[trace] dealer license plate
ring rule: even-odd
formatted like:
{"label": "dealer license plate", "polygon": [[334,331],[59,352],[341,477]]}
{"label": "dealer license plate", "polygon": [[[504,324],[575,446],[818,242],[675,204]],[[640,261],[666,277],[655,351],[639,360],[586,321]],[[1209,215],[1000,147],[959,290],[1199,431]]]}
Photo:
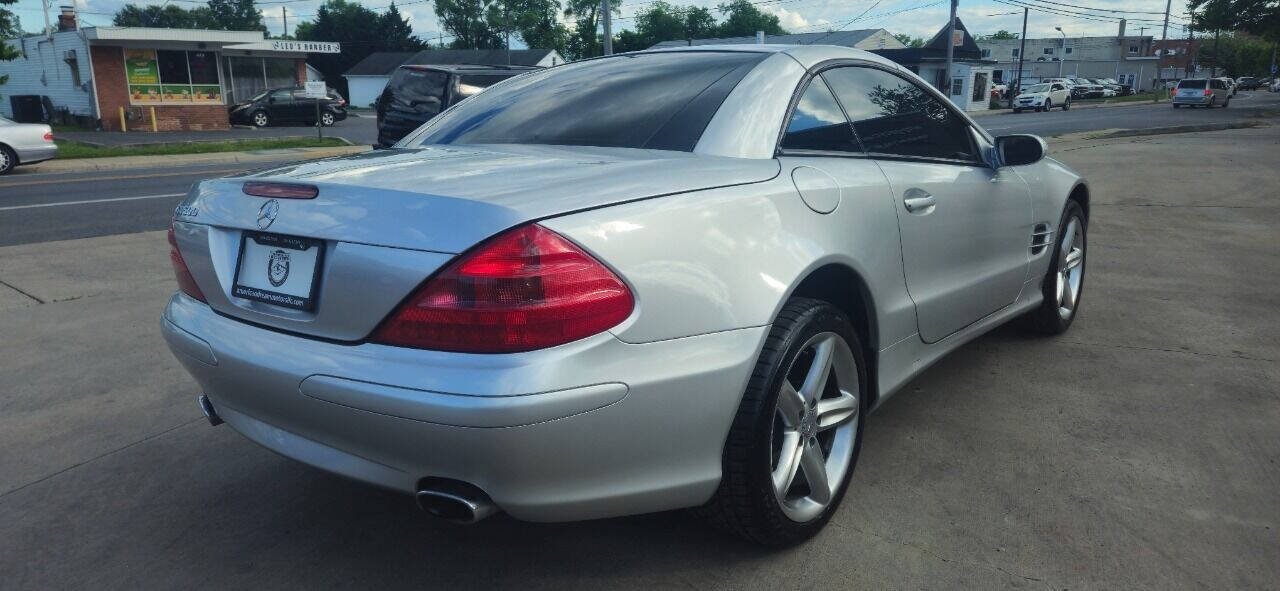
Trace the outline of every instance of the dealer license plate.
{"label": "dealer license plate", "polygon": [[319,270],[323,257],[323,241],[315,239],[245,231],[242,236],[241,248],[232,292],[234,296],[299,310],[311,310],[314,306]]}

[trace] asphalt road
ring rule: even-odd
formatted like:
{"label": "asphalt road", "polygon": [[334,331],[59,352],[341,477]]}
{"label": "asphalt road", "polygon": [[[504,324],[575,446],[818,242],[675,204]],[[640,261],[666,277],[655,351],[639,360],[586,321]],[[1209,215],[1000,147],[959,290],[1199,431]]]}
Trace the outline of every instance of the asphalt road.
{"label": "asphalt road", "polygon": [[1242,91],[1232,99],[1229,107],[1212,109],[1183,107],[1174,109],[1169,102],[1094,108],[1080,104],[1069,111],[1054,110],[1049,112],[1024,111],[1018,114],[1007,112],[976,117],[977,121],[994,135],[1027,133],[1050,137],[1064,134],[1111,129],[1136,129],[1239,121],[1257,114],[1259,110],[1280,109],[1280,94],[1261,91]]}
{"label": "asphalt road", "polygon": [[1058,156],[1094,181],[1085,288],[1080,315],[1067,335],[1036,339],[1005,327],[967,345],[922,374],[868,419],[863,452],[844,503],[818,538],[790,550],[766,551],[702,527],[680,512],[566,524],[525,524],[499,516],[467,529],[431,521],[412,508],[410,498],[335,477],[261,449],[225,426],[208,427],[194,404],[197,389],[157,334],[159,312],[175,289],[162,231],[0,248],[0,589],[62,589],[933,589],[938,590],[1275,589],[1280,577],[1280,314],[1276,156],[1280,130],[1268,128],[1070,143]]}
{"label": "asphalt road", "polygon": [[[162,229],[167,227],[173,208],[195,180],[236,173],[256,167],[233,164],[190,167],[172,167],[78,174],[42,174],[37,166],[0,179],[0,246]],[[980,116],[976,120],[994,134],[1032,133],[1047,136],[1106,129],[1133,129],[1237,121],[1265,110],[1280,109],[1280,93],[1241,92],[1227,109],[1174,109],[1168,104],[1077,109],[1045,113],[997,114]],[[376,134],[372,117],[360,117],[341,122],[352,141],[369,140]]]}
{"label": "asphalt road", "polygon": [[175,168],[171,167],[108,172],[68,173],[32,173],[0,178],[0,246],[136,232],[166,228],[173,210],[194,182],[201,179],[239,173],[251,168],[242,164],[231,163]]}

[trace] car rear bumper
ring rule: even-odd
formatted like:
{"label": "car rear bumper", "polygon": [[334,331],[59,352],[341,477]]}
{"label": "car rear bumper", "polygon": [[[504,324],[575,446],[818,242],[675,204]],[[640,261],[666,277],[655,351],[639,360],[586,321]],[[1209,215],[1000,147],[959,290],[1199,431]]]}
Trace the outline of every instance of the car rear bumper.
{"label": "car rear bumper", "polygon": [[176,357],[190,372],[226,422],[249,439],[283,455],[341,475],[412,494],[423,477],[453,478],[481,487],[498,506],[516,518],[539,521],[577,520],[696,506],[708,500],[720,481],[722,446],[768,327],[757,327],[638,345],[626,344],[606,333],[551,349],[511,355],[456,354],[367,344],[340,344],[304,338],[253,326],[218,314],[204,304],[177,293],[165,309],[162,331]]}
{"label": "car rear bumper", "polygon": [[1182,104],[1205,105],[1209,104],[1211,100],[1212,96],[1194,96],[1190,97],[1178,96],[1174,96],[1172,102],[1176,104]]}
{"label": "car rear bumper", "polygon": [[15,149],[19,164],[30,164],[47,160],[54,158],[57,154],[57,145],[50,143],[47,145],[22,147],[20,146]]}

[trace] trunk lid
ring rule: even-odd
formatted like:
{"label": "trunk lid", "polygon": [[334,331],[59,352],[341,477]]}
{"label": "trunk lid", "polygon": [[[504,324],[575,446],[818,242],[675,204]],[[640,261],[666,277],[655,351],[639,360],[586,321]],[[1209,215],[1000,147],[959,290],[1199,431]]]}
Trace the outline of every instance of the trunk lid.
{"label": "trunk lid", "polygon": [[[313,336],[346,341],[362,340],[422,281],[460,252],[503,230],[543,218],[657,196],[769,180],[779,173],[778,161],[700,156],[681,152],[627,149],[535,146],[432,146],[421,148],[386,150],[298,164],[199,183],[175,213],[175,230],[182,254],[210,305],[219,312],[256,323]],[[306,278],[315,269],[307,304],[301,309],[244,296],[246,285],[272,292],[283,267],[283,277]],[[243,185],[250,181],[305,183],[319,188],[313,199],[265,198],[244,194]],[[317,240],[323,251],[318,257],[269,241],[250,243],[258,233]],[[293,255],[278,259],[277,249]]]}

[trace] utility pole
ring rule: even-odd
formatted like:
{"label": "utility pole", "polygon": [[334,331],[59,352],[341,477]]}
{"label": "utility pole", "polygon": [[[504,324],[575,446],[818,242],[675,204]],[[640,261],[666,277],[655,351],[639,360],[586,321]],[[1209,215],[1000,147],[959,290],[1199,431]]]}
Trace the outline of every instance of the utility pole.
{"label": "utility pole", "polygon": [[1021,77],[1023,73],[1026,39],[1026,33],[1028,14],[1029,9],[1024,6],[1024,17],[1020,42],[1020,47],[1018,57],[1018,69],[1015,81],[1016,86],[1008,91],[1010,107],[1012,109],[1014,97],[1020,93],[1022,82]]}
{"label": "utility pole", "polygon": [[52,38],[52,31],[50,27],[49,13],[50,5],[50,0],[42,0],[44,23],[44,33],[47,37]]}
{"label": "utility pole", "polygon": [[[1161,44],[1162,48],[1162,52],[1157,61],[1157,73],[1156,77],[1157,81],[1161,81],[1161,62],[1169,49],[1167,36],[1168,24],[1171,6],[1171,0],[1167,0],[1165,13],[1162,28]],[[1153,88],[1153,94],[1155,98],[1155,102],[1159,102],[1160,89]]]}
{"label": "utility pole", "polygon": [[603,53],[607,56],[613,54],[611,29],[611,16],[609,0],[602,0],[603,23],[604,37],[603,43],[604,47]]}
{"label": "utility pole", "polygon": [[281,5],[282,14],[283,26],[283,30],[282,37],[288,37],[288,26],[286,6]]}
{"label": "utility pole", "polygon": [[958,0],[951,0],[950,7],[950,17],[947,36],[946,65],[944,82],[946,95],[950,97],[952,93],[952,73],[954,46],[954,39],[956,15],[958,4]]}

